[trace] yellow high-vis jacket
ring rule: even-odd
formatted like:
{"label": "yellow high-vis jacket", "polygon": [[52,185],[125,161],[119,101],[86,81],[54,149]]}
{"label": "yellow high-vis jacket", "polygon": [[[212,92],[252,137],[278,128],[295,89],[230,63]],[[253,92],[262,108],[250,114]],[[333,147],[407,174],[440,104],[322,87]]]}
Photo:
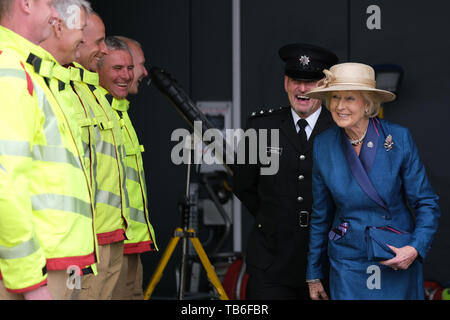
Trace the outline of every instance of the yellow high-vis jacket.
{"label": "yellow high-vis jacket", "polygon": [[101,88],[102,90],[104,103],[108,102],[115,111],[121,125],[123,137],[125,143],[126,165],[126,184],[128,192],[130,204],[130,214],[131,228],[133,237],[125,241],[124,250],[124,254],[135,254],[150,251],[158,250],[156,243],[155,233],[149,219],[147,190],[145,178],[142,154],[144,147],[140,144],[136,133],[128,115],[129,101],[125,99],[118,100],[112,97],[105,89]]}
{"label": "yellow high-vis jacket", "polygon": [[[98,243],[102,245],[113,243],[132,237],[132,232],[130,228],[129,206],[129,201],[126,186],[125,158],[124,143],[119,122],[115,113],[109,105],[102,105],[97,98],[99,90],[99,81],[98,74],[89,71],[74,62],[74,66],[70,67],[71,79],[71,85],[84,107],[89,109],[91,120],[85,125],[92,125],[95,129],[95,161],[94,168],[96,179],[95,201],[96,207],[96,228]],[[76,117],[83,120],[83,111]]]}
{"label": "yellow high-vis jacket", "polygon": [[125,179],[124,154],[120,152],[123,146],[119,122],[116,118],[113,110],[108,107],[109,115],[99,106],[90,88],[98,86],[98,74],[90,72],[78,64],[68,67],[63,67],[51,60],[42,60],[37,63],[40,73],[48,79],[50,89],[61,106],[70,114],[81,134],[83,145],[85,163],[89,171],[94,196],[96,229],[98,244],[103,245],[121,241],[130,236],[127,232],[128,224],[128,198],[125,187]]}
{"label": "yellow high-vis jacket", "polygon": [[46,283],[46,270],[66,270],[72,266],[84,268],[97,262],[97,257],[94,218],[94,209],[89,174],[83,159],[83,145],[76,124],[70,118],[70,114],[60,106],[48,87],[46,80],[36,72],[33,57],[50,60],[54,59],[48,52],[8,29],[0,26],[0,170],[1,176],[0,185],[0,270],[6,289],[11,292],[21,293],[34,289]]}

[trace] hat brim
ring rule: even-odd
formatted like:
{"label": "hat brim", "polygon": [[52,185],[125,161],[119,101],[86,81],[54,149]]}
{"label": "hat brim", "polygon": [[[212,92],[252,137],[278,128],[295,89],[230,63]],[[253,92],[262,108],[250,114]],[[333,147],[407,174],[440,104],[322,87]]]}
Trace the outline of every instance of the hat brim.
{"label": "hat brim", "polygon": [[316,99],[325,100],[330,92],[341,91],[367,91],[372,92],[376,94],[380,103],[390,102],[396,99],[396,95],[389,91],[363,86],[340,85],[330,86],[332,87],[314,89],[304,94],[308,97]]}
{"label": "hat brim", "polygon": [[297,81],[301,81],[312,82],[321,80],[323,77],[323,73],[321,72],[309,72],[297,70],[285,70],[285,75],[292,79]]}

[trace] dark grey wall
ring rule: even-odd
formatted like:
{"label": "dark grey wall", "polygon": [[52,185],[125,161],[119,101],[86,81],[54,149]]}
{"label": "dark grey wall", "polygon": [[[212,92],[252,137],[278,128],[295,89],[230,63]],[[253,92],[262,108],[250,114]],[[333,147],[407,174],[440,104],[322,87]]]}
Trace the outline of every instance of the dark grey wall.
{"label": "dark grey wall", "polygon": [[[447,93],[450,62],[447,57],[450,45],[445,36],[450,24],[447,14],[450,4],[437,0],[428,0],[425,4],[402,0],[391,1],[339,0],[302,1],[298,0],[242,0],[241,10],[242,38],[242,112],[243,126],[248,115],[256,110],[288,105],[283,86],[283,65],[278,56],[278,48],[289,42],[308,42],[327,47],[336,52],[342,62],[349,60],[371,64],[388,63],[401,64],[405,70],[405,77],[397,102],[385,105],[385,118],[410,128],[417,144],[435,190],[441,197],[442,216],[438,233],[425,267],[425,277],[443,282],[450,281],[450,239],[447,234],[450,229],[450,219],[447,213],[450,209],[449,130],[447,123],[450,111]],[[94,7],[104,19],[109,35],[118,34],[133,37],[142,42],[149,66],[160,66],[169,70],[191,95],[194,100],[231,100],[231,0],[226,0],[94,0]],[[151,220],[155,228],[161,252],[143,255],[146,284],[171,236],[174,228],[180,224],[177,201],[184,191],[185,168],[173,165],[169,157],[174,143],[169,140],[172,130],[187,126],[163,95],[156,88],[142,88],[140,94],[132,99],[132,116],[142,143],[147,147],[144,160],[149,188]],[[174,265],[179,262],[179,252],[176,252],[154,294],[158,296],[173,296],[175,292]],[[382,30],[371,30],[366,29],[367,7],[373,4],[380,5],[382,17]],[[251,220],[244,210],[243,233],[244,243]]]}
{"label": "dark grey wall", "polygon": [[[134,38],[141,42],[146,56],[148,69],[153,66],[162,67],[169,71],[190,94],[194,101],[231,100],[231,1],[185,0],[131,0],[127,1],[113,0],[97,0],[91,2],[94,8],[102,17],[105,23],[107,35],[122,35]],[[139,95],[128,97],[131,101],[130,115],[134,123],[141,142],[145,147],[144,162],[149,193],[150,218],[155,231],[160,252],[156,253],[147,253],[142,256],[144,265],[144,283],[147,284],[175,229],[181,225],[181,217],[178,209],[177,202],[185,192],[186,167],[173,165],[170,157],[172,148],[177,142],[171,142],[171,133],[178,128],[188,128],[188,126],[164,96],[154,87],[149,88],[142,85]],[[160,282],[153,294],[157,297],[174,297],[176,293],[175,267],[180,263],[181,250],[179,245],[170,261]]]}
{"label": "dark grey wall", "polygon": [[[425,276],[431,279],[435,278],[444,281],[450,281],[450,258],[448,254],[450,247],[450,218],[448,214],[450,207],[450,128],[448,124],[450,113],[450,102],[448,97],[450,62],[447,56],[450,46],[444,35],[450,30],[450,22],[447,14],[450,9],[450,3],[434,0],[428,0],[425,5],[405,0],[387,1],[352,1],[351,40],[351,60],[364,62],[369,64],[388,63],[400,64],[405,70],[405,76],[398,100],[385,106],[385,118],[410,128],[433,186],[439,196],[442,213],[439,229],[425,266]],[[382,30],[370,31],[365,27],[365,9],[372,4],[378,4],[382,11]]]}

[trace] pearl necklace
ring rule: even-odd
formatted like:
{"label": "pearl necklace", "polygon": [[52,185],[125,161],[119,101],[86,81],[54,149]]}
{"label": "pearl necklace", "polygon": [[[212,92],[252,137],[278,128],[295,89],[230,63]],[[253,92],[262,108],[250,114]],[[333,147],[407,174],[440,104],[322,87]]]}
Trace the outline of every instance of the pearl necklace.
{"label": "pearl necklace", "polygon": [[368,128],[367,127],[362,137],[358,139],[354,140],[352,140],[349,138],[350,143],[354,146],[356,146],[360,144],[361,144],[364,139],[366,135],[367,131]]}

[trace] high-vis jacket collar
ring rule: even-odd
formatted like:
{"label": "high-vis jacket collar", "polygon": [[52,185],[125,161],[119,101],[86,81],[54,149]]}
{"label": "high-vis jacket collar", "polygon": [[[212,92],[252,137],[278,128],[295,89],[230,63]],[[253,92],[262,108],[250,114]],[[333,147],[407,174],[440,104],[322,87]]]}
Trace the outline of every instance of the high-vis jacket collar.
{"label": "high-vis jacket collar", "polygon": [[71,81],[83,82],[89,85],[95,86],[99,86],[99,77],[98,73],[94,72],[92,72],[84,68],[83,66],[76,62],[72,62],[75,68],[71,67],[69,68],[72,70]]}
{"label": "high-vis jacket collar", "polygon": [[47,51],[41,47],[36,45],[18,34],[0,25],[0,36],[2,49],[11,49],[15,51],[21,55],[25,62],[28,58],[29,54],[32,53],[36,56],[47,60],[56,61],[54,57]]}

